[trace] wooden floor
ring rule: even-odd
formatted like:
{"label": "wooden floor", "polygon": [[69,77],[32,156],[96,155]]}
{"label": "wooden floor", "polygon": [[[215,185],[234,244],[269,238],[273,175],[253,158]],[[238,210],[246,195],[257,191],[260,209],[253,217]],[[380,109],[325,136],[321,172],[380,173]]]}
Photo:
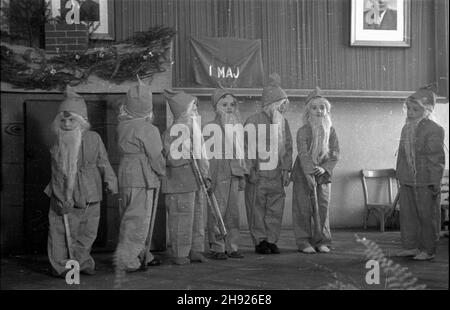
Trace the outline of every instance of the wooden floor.
{"label": "wooden floor", "polygon": [[[368,260],[364,254],[365,246],[357,242],[354,234],[375,241],[390,259],[408,269],[417,280],[417,284],[425,284],[427,289],[448,290],[449,263],[448,250],[449,238],[440,239],[437,256],[433,261],[419,262],[404,258],[391,257],[400,247],[400,232],[389,232],[336,230],[332,232],[334,241],[332,253],[326,254],[305,255],[296,251],[292,230],[283,230],[279,244],[282,253],[278,255],[255,255],[248,231],[243,231],[241,249],[245,258],[177,266],[170,264],[165,253],[155,253],[164,261],[163,265],[145,271],[128,274],[121,281],[120,289],[143,289],[166,290],[204,289],[211,290],[234,289],[300,290],[307,289],[323,289],[337,283],[347,288],[351,287],[361,289],[385,289],[387,275],[381,271],[381,284],[368,285],[365,280],[367,271],[365,267]],[[93,253],[99,272],[94,276],[82,276],[80,285],[67,285],[63,279],[49,277],[48,272],[48,264],[46,256],[13,256],[3,257],[1,261],[1,289],[113,289],[116,278],[111,261],[112,253]]]}

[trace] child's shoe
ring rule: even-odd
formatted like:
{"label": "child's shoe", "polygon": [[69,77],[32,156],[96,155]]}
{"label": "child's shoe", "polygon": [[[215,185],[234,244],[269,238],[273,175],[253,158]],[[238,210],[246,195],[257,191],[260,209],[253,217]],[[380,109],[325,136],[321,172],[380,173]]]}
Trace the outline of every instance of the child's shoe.
{"label": "child's shoe", "polygon": [[156,266],[160,266],[161,264],[161,260],[160,260],[156,258],[153,259],[153,260],[147,263],[147,266],[152,266],[150,267]]}
{"label": "child's shoe", "polygon": [[269,248],[271,253],[274,254],[280,254],[280,251],[278,247],[275,243],[270,243],[266,241],[262,241],[266,243],[267,248]]}
{"label": "child's shoe", "polygon": [[330,250],[327,246],[323,245],[321,245],[317,247],[317,251],[321,253],[329,253],[330,251]]}
{"label": "child's shoe", "polygon": [[316,252],[316,251],[312,246],[308,246],[298,251],[306,254],[315,254]]}
{"label": "child's shoe", "polygon": [[401,257],[412,257],[417,256],[420,252],[420,250],[416,248],[417,249],[406,249],[401,251],[395,254],[397,255],[394,256]]}
{"label": "child's shoe", "polygon": [[65,279],[66,275],[67,274],[69,270],[66,270],[60,274],[58,274],[56,270],[54,268],[50,267],[51,268],[50,273],[50,275],[54,277],[61,278]]}
{"label": "child's shoe", "polygon": [[436,255],[426,253],[426,252],[423,251],[421,252],[412,258],[415,260],[424,261],[433,259],[435,256]]}
{"label": "child's shoe", "polygon": [[189,255],[189,258],[191,262],[208,262],[208,260],[204,255],[199,252],[193,251],[191,251]]}
{"label": "child's shoe", "polygon": [[244,254],[243,256],[239,251],[234,251],[232,252],[228,254],[227,253],[228,257],[233,258],[244,258]]}
{"label": "child's shoe", "polygon": [[176,265],[185,265],[190,264],[191,260],[186,257],[174,257],[176,258],[172,258],[172,262]]}
{"label": "child's shoe", "polygon": [[262,241],[257,245],[255,247],[255,252],[261,254],[271,254],[271,252],[270,248],[267,247],[267,243],[266,241]]}
{"label": "child's shoe", "polygon": [[229,257],[223,252],[219,252],[211,251],[212,252],[208,253],[208,258],[216,260],[225,260]]}

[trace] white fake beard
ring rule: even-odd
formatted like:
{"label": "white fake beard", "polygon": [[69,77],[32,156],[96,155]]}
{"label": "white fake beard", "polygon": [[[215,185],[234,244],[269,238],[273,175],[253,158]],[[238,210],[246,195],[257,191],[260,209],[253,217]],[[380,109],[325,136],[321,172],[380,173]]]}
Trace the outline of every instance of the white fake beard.
{"label": "white fake beard", "polygon": [[309,152],[314,163],[317,165],[324,159],[328,156],[329,150],[329,141],[330,131],[332,124],[329,114],[324,115],[326,116],[320,117],[309,115],[308,121],[312,129],[312,139],[310,148]]}
{"label": "white fake beard", "polygon": [[285,152],[285,145],[284,141],[285,135],[285,121],[284,117],[282,113],[275,109],[273,112],[272,120],[272,124],[277,124],[278,126],[278,130],[277,134],[278,138],[278,146],[279,158],[283,156]]}
{"label": "white fake beard", "polygon": [[218,110],[217,112],[220,116],[221,123],[223,126],[227,124],[235,125],[240,123],[240,119],[239,114],[238,112],[230,113],[228,113],[224,111]]}
{"label": "white fake beard", "polygon": [[[243,141],[236,141],[236,135],[232,132],[226,130],[225,125],[232,125],[241,124],[239,113],[236,111],[233,113],[229,113],[219,110],[217,112],[220,116],[222,126],[224,131],[225,141],[225,145],[229,144],[229,146],[233,145],[234,154],[225,153],[225,158],[233,158],[238,159],[243,166],[244,155],[243,150],[244,152],[244,146],[240,143],[235,143]],[[230,146],[227,150],[231,150]],[[225,146],[225,152],[227,149]]]}
{"label": "white fake beard", "polygon": [[66,131],[59,129],[57,133],[57,138],[58,140],[55,155],[56,162],[66,179],[65,190],[66,188],[67,198],[69,198],[72,196],[77,170],[78,155],[81,144],[82,132],[80,128],[70,131]]}

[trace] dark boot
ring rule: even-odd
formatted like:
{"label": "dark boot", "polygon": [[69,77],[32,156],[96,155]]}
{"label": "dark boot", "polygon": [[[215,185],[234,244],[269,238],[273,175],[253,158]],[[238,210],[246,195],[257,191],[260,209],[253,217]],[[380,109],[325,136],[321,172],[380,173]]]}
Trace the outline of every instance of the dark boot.
{"label": "dark boot", "polygon": [[280,254],[280,250],[279,249],[275,243],[270,243],[266,241],[264,242],[266,242],[266,246],[269,248],[271,253],[274,254]]}
{"label": "dark boot", "polygon": [[264,240],[259,243],[259,244],[255,246],[255,252],[261,254],[271,254],[271,250],[270,249],[267,245],[267,241]]}

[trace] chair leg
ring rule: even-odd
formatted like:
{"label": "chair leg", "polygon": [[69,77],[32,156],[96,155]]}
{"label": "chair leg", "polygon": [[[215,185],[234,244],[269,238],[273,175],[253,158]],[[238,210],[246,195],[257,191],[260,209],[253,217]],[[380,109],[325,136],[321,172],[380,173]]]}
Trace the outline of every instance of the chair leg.
{"label": "chair leg", "polygon": [[366,230],[367,230],[368,213],[368,211],[366,208],[364,211],[363,225],[363,229]]}
{"label": "chair leg", "polygon": [[381,211],[380,214],[380,230],[381,232],[385,232],[385,215],[383,211]]}

